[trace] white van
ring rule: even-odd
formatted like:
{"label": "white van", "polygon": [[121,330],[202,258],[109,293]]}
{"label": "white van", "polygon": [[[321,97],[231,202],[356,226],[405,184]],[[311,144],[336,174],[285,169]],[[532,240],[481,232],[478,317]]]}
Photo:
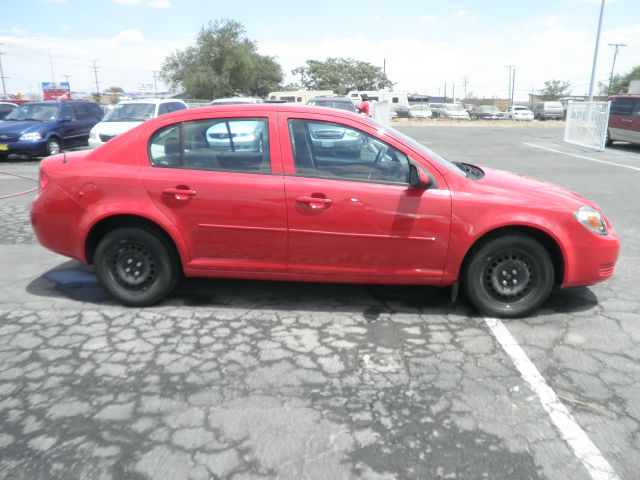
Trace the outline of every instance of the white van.
{"label": "white van", "polygon": [[128,100],[120,102],[107,112],[104,118],[91,129],[89,137],[89,148],[97,148],[116,136],[129,130],[149,119],[157,117],[164,114],[188,108],[185,102],[175,99],[153,99]]}

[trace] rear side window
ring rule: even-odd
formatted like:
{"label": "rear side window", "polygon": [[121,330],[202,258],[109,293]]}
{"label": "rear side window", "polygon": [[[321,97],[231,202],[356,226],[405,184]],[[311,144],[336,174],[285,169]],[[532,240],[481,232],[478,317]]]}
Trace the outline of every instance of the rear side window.
{"label": "rear side window", "polygon": [[192,121],[166,127],[156,132],[150,140],[149,153],[151,164],[158,167],[168,167],[201,170],[224,171],[247,173],[270,173],[268,120],[261,118],[233,118]]}
{"label": "rear side window", "polygon": [[638,100],[631,98],[620,98],[612,100],[611,108],[611,114],[630,115],[639,110],[635,106]]}

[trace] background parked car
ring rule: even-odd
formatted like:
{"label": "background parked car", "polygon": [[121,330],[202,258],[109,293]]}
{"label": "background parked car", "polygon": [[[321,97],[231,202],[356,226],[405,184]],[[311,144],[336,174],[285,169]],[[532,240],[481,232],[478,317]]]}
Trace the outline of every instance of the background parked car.
{"label": "background parked car", "polygon": [[444,114],[445,108],[445,104],[443,103],[430,103],[428,104],[432,112],[433,119],[434,118],[438,118]]}
{"label": "background parked car", "polygon": [[87,145],[90,130],[103,116],[102,110],[96,103],[85,101],[43,101],[41,102],[29,102],[21,105],[8,114],[0,125],[0,159],[5,158],[11,154],[17,154],[41,156],[60,153],[64,147],[75,145]]}
{"label": "background parked car", "polygon": [[525,106],[518,105],[514,105],[507,108],[503,113],[503,117],[506,119],[521,120],[530,121],[534,119],[533,112]]}
{"label": "background parked car", "polygon": [[474,108],[470,113],[470,118],[473,120],[483,119],[488,120],[495,120],[503,118],[502,113],[496,106],[490,105],[482,105]]}
{"label": "background parked car", "polygon": [[534,105],[532,110],[534,115],[534,119],[541,120],[553,119],[558,120],[564,118],[565,112],[564,108],[561,102],[557,101],[545,101]]}
{"label": "background parked car", "polygon": [[469,113],[465,109],[463,105],[459,104],[445,104],[443,112],[441,113],[441,117],[450,119],[463,120],[469,120],[470,118]]}
{"label": "background parked car", "polygon": [[421,119],[430,119],[433,115],[430,107],[426,104],[421,104],[415,105],[409,107],[408,114],[410,118]]}
{"label": "background parked car", "polygon": [[308,100],[307,105],[327,107],[331,108],[335,108],[352,112],[357,113],[357,109],[353,103],[348,97],[334,96],[319,96]]}
{"label": "background parked car", "polygon": [[0,120],[4,119],[8,114],[16,108],[18,107],[18,104],[17,104],[10,102],[0,102]]}
{"label": "background parked car", "polygon": [[619,96],[610,97],[611,103],[607,135],[606,145],[609,146],[615,141],[622,141],[636,144],[640,144],[640,95],[621,95]]}
{"label": "background parked car", "polygon": [[135,100],[123,101],[115,105],[104,117],[102,121],[94,126],[91,130],[89,138],[89,147],[96,148],[118,135],[125,132],[147,120],[168,113],[189,108],[182,100],[170,99],[144,99],[142,100]]}

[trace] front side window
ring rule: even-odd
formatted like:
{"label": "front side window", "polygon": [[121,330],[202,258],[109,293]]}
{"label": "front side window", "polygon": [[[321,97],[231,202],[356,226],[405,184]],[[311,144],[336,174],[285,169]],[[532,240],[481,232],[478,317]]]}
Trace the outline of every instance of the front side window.
{"label": "front side window", "polygon": [[289,130],[297,176],[381,183],[408,184],[410,159],[402,152],[377,138],[355,129],[337,123],[301,120],[289,120]]}
{"label": "front side window", "polygon": [[245,118],[241,119],[215,119],[186,122],[161,129],[152,136],[149,147],[150,162],[153,166],[206,170],[252,173],[270,173],[268,123],[267,119],[255,118]]}

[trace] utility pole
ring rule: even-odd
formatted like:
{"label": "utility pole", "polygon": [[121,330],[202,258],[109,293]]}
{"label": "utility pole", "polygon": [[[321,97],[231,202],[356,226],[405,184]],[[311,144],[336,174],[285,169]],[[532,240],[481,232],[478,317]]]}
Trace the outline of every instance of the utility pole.
{"label": "utility pole", "polygon": [[158,97],[157,86],[157,71],[153,71],[154,83],[154,93],[156,99]]}
{"label": "utility pole", "polygon": [[52,58],[50,49],[48,49],[49,63],[50,63],[51,77],[53,83],[55,84],[55,78],[53,68]]}
{"label": "utility pole", "polygon": [[464,92],[464,96],[465,104],[467,101],[467,92],[468,76],[466,75],[462,77],[463,82]]}
{"label": "utility pole", "polygon": [[511,106],[513,106],[514,100],[515,81],[515,76],[516,70],[514,65],[513,72],[512,82],[511,89]]}
{"label": "utility pole", "polygon": [[512,69],[516,66],[512,65],[508,65],[504,68],[509,68],[508,83],[508,96],[509,104],[511,105],[513,104],[512,97]]}
{"label": "utility pole", "polygon": [[70,75],[66,75],[64,74],[61,76],[65,77],[66,82],[68,86],[68,91],[69,99],[70,101],[72,96],[71,93],[71,89],[69,81]]}
{"label": "utility pole", "polygon": [[4,74],[2,66],[2,55],[6,53],[4,52],[0,52],[0,77],[2,80],[3,94],[6,95],[6,89],[5,82],[5,78],[9,78],[7,77],[5,77]]}
{"label": "utility pole", "polygon": [[97,74],[98,68],[96,65],[97,60],[93,60],[93,67],[91,68],[94,72],[96,87],[96,98],[99,102],[100,97],[100,93],[99,89],[98,78]]}
{"label": "utility pole", "polygon": [[616,60],[617,55],[619,50],[619,47],[625,47],[628,45],[623,43],[619,43],[611,44],[610,42],[609,46],[614,46],[615,48],[612,67],[607,92],[610,96],[611,92],[612,79],[613,77]]}

